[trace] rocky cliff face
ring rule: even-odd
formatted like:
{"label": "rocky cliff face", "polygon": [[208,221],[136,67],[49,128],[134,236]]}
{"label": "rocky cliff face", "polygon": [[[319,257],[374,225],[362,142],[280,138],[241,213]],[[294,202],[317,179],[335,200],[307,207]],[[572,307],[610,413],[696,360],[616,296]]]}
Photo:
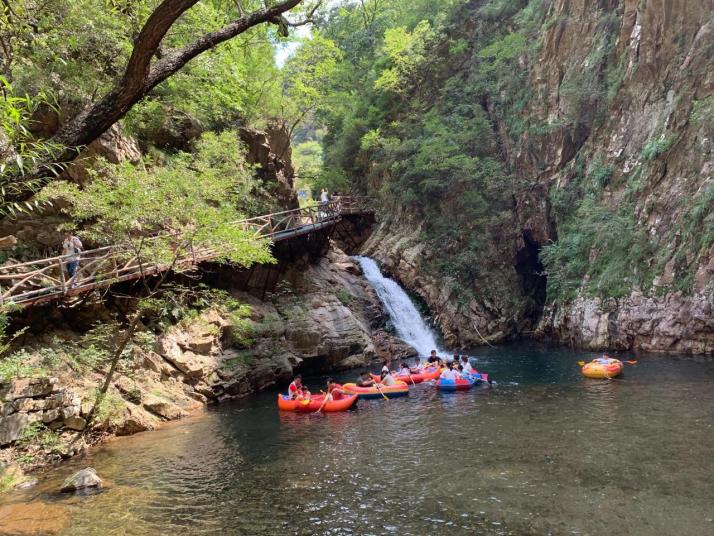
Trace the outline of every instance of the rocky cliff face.
{"label": "rocky cliff face", "polygon": [[[425,298],[449,342],[466,345],[501,339],[525,330],[585,347],[714,353],[714,242],[709,214],[714,206],[712,139],[713,100],[714,2],[683,0],[670,2],[629,0],[590,2],[579,0],[556,0],[521,4],[543,12],[543,20],[527,48],[539,52],[518,57],[519,67],[527,72],[528,100],[515,118],[532,125],[519,135],[497,110],[498,103],[485,97],[483,104],[497,136],[502,159],[524,185],[514,193],[509,225],[499,228],[491,257],[477,262],[487,267],[497,292],[484,285],[475,289],[475,298],[464,304],[450,289],[449,277],[437,276],[428,264],[445,251],[431,251],[421,246],[418,226],[399,217],[387,222],[366,245],[364,252],[375,256],[407,286]],[[646,236],[653,251],[634,268],[635,277],[620,281],[627,291],[612,299],[597,297],[585,276],[575,298],[546,298],[547,281],[538,255],[543,246],[562,239],[578,222],[570,212],[588,196],[613,214],[626,206],[635,230]],[[589,263],[596,263],[603,253],[596,242],[590,250]],[[505,31],[513,31],[513,20],[504,20]]]}

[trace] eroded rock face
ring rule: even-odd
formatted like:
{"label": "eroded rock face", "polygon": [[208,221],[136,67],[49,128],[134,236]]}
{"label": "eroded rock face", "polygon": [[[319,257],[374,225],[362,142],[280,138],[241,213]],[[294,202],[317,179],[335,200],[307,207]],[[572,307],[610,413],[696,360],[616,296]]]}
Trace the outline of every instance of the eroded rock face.
{"label": "eroded rock face", "polygon": [[247,149],[246,159],[249,163],[258,165],[257,175],[271,192],[280,207],[284,209],[291,209],[298,208],[297,196],[293,188],[294,171],[291,160],[291,151],[287,126],[281,123],[272,123],[265,132],[251,127],[242,127],[239,131],[240,140],[244,143]]}
{"label": "eroded rock face", "polygon": [[552,337],[563,342],[571,342],[592,349],[618,348],[623,350],[638,349],[649,351],[663,351],[693,354],[714,354],[714,296],[711,292],[685,297],[680,294],[670,294],[664,297],[648,297],[634,291],[631,296],[620,301],[593,299],[580,299],[563,309],[549,308],[538,330],[539,335]]}

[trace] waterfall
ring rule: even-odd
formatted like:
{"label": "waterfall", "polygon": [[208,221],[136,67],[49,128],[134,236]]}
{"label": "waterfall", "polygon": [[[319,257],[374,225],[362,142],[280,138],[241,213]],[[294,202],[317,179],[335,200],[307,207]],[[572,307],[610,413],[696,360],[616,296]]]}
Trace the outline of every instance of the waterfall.
{"label": "waterfall", "polygon": [[409,297],[399,284],[393,280],[384,276],[373,259],[361,256],[355,256],[363,271],[365,277],[375,290],[386,310],[395,328],[398,337],[416,349],[420,356],[428,356],[431,350],[437,350],[438,354],[442,356],[448,355],[439,349],[433,332],[427,324]]}

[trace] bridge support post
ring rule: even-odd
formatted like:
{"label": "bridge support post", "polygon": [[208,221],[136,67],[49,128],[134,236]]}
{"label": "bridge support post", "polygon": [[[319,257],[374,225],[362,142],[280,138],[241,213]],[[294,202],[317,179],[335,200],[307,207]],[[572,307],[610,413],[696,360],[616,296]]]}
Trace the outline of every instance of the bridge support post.
{"label": "bridge support post", "polygon": [[61,284],[62,293],[65,294],[66,292],[66,281],[65,277],[64,268],[61,259],[58,259],[57,261],[59,272],[59,276]]}

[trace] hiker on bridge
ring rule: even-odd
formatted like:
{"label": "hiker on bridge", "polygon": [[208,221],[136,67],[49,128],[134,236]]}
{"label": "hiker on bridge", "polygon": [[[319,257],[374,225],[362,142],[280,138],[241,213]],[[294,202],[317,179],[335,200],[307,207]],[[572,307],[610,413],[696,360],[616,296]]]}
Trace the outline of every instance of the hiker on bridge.
{"label": "hiker on bridge", "polygon": [[[71,281],[73,279],[77,271],[79,264],[79,253],[83,250],[83,246],[79,238],[71,233],[69,230],[64,232],[64,240],[62,244],[62,255],[65,256],[70,255],[65,262],[66,269]],[[75,286],[76,282],[72,281],[71,286]]]}

